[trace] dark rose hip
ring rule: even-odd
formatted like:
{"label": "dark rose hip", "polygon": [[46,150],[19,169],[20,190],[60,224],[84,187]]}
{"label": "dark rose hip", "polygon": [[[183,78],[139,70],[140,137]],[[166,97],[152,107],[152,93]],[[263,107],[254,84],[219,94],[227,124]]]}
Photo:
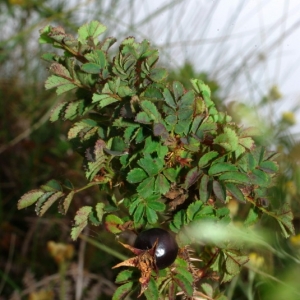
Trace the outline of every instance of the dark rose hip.
{"label": "dark rose hip", "polygon": [[175,260],[177,256],[178,250],[178,246],[176,241],[174,237],[167,231],[163,229],[159,228],[151,228],[140,233],[135,240],[134,247],[138,249],[145,250],[151,249],[156,241],[157,239],[158,242],[155,253],[156,265],[158,269],[163,269],[171,265]]}

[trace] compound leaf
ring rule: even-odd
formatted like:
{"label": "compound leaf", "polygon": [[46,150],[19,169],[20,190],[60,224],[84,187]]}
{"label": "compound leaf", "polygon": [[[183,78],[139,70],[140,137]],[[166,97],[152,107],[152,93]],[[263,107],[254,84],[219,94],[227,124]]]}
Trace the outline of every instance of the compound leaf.
{"label": "compound leaf", "polygon": [[85,100],[81,99],[80,100],[68,102],[64,110],[59,116],[61,116],[65,119],[69,119],[72,120],[76,118],[78,116],[84,114],[85,111],[89,109],[89,107],[85,105]]}
{"label": "compound leaf", "polygon": [[[214,289],[211,285],[207,283],[203,283],[202,285],[201,283],[201,288],[208,297],[213,298],[214,290]],[[215,299],[220,300],[222,299],[219,299],[219,297]],[[227,300],[227,297],[224,299],[222,300]]]}
{"label": "compound leaf", "polygon": [[123,231],[120,228],[120,224],[121,226],[124,222],[124,221],[115,215],[111,214],[110,214],[106,216],[104,222],[106,230],[114,234],[117,234]]}
{"label": "compound leaf", "polygon": [[241,202],[245,202],[245,199],[243,194],[239,188],[233,183],[230,183],[229,182],[225,183],[225,185],[226,189],[230,192],[235,199]]}
{"label": "compound leaf", "polygon": [[60,77],[66,78],[67,79],[72,80],[71,76],[68,70],[61,64],[54,62],[56,63],[52,63],[49,69],[49,71],[50,71],[56,75]]}
{"label": "compound leaf", "polygon": [[94,45],[97,45],[98,43],[98,36],[102,34],[102,33],[106,31],[106,26],[97,21],[92,21],[89,23],[87,23],[81,26],[78,30],[78,41],[82,44],[87,44],[87,41],[90,39],[88,38],[92,38]]}
{"label": "compound leaf", "polygon": [[98,108],[103,108],[115,102],[121,101],[120,100],[119,96],[111,94],[93,94],[92,101],[93,99],[93,103],[95,103],[100,107]]}
{"label": "compound leaf", "polygon": [[58,191],[51,195],[41,207],[39,211],[38,210],[38,215],[40,216],[44,215],[44,214],[50,207],[50,206],[64,195],[64,193],[60,191]]}
{"label": "compound leaf", "polygon": [[127,295],[131,292],[132,292],[133,286],[134,283],[131,281],[120,286],[116,289],[114,294],[112,298],[112,300],[118,300],[125,299]]}
{"label": "compound leaf", "polygon": [[173,91],[174,95],[176,101],[178,101],[181,96],[183,96],[184,92],[184,88],[182,84],[180,82],[176,81],[174,81],[172,87],[173,87]]}
{"label": "compound leaf", "polygon": [[177,105],[174,100],[173,96],[169,90],[170,89],[165,88],[163,92],[164,99],[167,104],[171,107],[175,109],[177,108]]}
{"label": "compound leaf", "polygon": [[144,156],[146,157],[140,159],[138,162],[139,166],[143,168],[148,174],[150,176],[156,175],[157,174],[162,170],[164,163],[164,162],[161,158],[157,157],[158,158],[153,158],[149,155]]}
{"label": "compound leaf", "polygon": [[73,189],[65,198],[63,201],[62,206],[62,213],[65,214],[67,213],[69,207],[72,200],[74,196],[75,192]]}
{"label": "compound leaf", "polygon": [[259,166],[261,170],[262,170],[267,173],[276,173],[278,171],[278,167],[277,163],[276,163],[272,161],[265,161],[261,162]]}
{"label": "compound leaf", "polygon": [[200,177],[200,176],[202,173],[202,171],[197,167],[193,167],[187,174],[184,183],[183,187],[186,189],[187,189],[191,186],[197,182]]}
{"label": "compound leaf", "polygon": [[220,201],[225,202],[226,198],[226,190],[224,186],[218,181],[214,180],[212,185],[213,191],[215,195]]}
{"label": "compound leaf", "polygon": [[256,207],[251,207],[247,216],[246,221],[245,219],[244,224],[246,227],[254,225],[258,220],[259,215],[258,210]]}
{"label": "compound leaf", "polygon": [[198,166],[201,168],[206,167],[208,163],[217,157],[218,157],[219,153],[215,151],[211,151],[207,153],[206,153],[202,156],[201,157],[198,163]]}
{"label": "compound leaf", "polygon": [[216,163],[212,165],[208,171],[208,173],[210,176],[214,176],[219,174],[221,173],[233,171],[237,171],[237,167],[236,166],[229,163],[223,162],[219,162],[221,163]]}
{"label": "compound leaf", "polygon": [[54,75],[53,75],[49,77],[48,78],[45,83],[45,87],[46,89],[57,88],[56,91],[57,95],[59,95],[63,93],[73,89],[77,87],[78,86],[71,82],[70,81],[70,80]]}
{"label": "compound leaf", "polygon": [[154,189],[155,181],[154,177],[148,177],[141,182],[137,188],[137,191],[142,197],[147,198],[153,194]]}
{"label": "compound leaf", "polygon": [[35,203],[44,193],[44,191],[36,189],[37,190],[32,190],[26,193],[19,199],[18,204],[17,206],[19,210],[27,207]]}
{"label": "compound leaf", "polygon": [[159,136],[163,139],[161,140],[167,140],[169,136],[169,134],[165,126],[166,125],[164,125],[160,123],[157,123],[153,124],[153,132],[154,136]]}
{"label": "compound leaf", "polygon": [[51,112],[50,120],[51,122],[55,122],[56,121],[62,117],[66,107],[67,107],[68,103],[69,102],[62,102],[60,103],[54,107],[52,111]]}
{"label": "compound leaf", "polygon": [[193,87],[196,92],[202,96],[205,103],[208,108],[214,107],[215,106],[213,101],[209,98],[211,97],[211,92],[209,86],[205,84],[202,80],[196,79],[192,79],[191,82]]}
{"label": "compound leaf", "polygon": [[249,178],[246,174],[242,173],[235,171],[237,172],[227,172],[223,173],[219,176],[219,180],[225,181],[227,182],[240,183],[249,184]]}
{"label": "compound leaf", "polygon": [[168,74],[166,69],[162,68],[155,68],[151,70],[149,76],[154,82],[160,82],[164,80],[167,76]]}
{"label": "compound leaf", "polygon": [[42,44],[48,43],[52,44],[53,42],[53,40],[48,36],[51,31],[53,27],[49,25],[46,25],[45,27],[39,30],[40,35],[39,39],[39,43]]}
{"label": "compound leaf", "polygon": [[165,204],[159,201],[153,200],[148,200],[147,202],[147,206],[156,211],[163,212],[165,210],[166,206]]}
{"label": "compound leaf", "polygon": [[156,282],[153,277],[151,277],[149,283],[148,282],[148,287],[145,291],[144,293],[147,299],[152,300],[158,300],[159,298],[159,293],[158,288]]}
{"label": "compound leaf", "polygon": [[101,66],[95,63],[93,63],[89,62],[91,63],[86,63],[81,66],[81,69],[85,72],[91,74],[99,74],[102,68],[101,67]]}
{"label": "compound leaf", "polygon": [[223,147],[226,151],[230,152],[235,151],[238,147],[238,137],[235,131],[229,127],[224,127],[224,133],[223,133],[219,135],[214,139],[214,143],[219,145]]}
{"label": "compound leaf", "polygon": [[187,265],[183,265],[185,266],[176,266],[175,271],[176,273],[181,275],[187,279],[189,283],[193,284],[193,276],[189,270]]}
{"label": "compound leaf", "polygon": [[178,233],[181,229],[183,226],[187,224],[187,218],[184,210],[179,210],[175,215],[171,223],[170,224],[170,228],[173,232]]}
{"label": "compound leaf", "polygon": [[255,145],[254,140],[250,137],[247,137],[243,138],[239,138],[239,144],[246,148],[250,150],[253,149],[254,145]]}
{"label": "compound leaf", "polygon": [[96,65],[101,69],[105,68],[107,63],[106,59],[106,55],[105,54],[102,50],[97,49],[91,52],[86,54],[85,57],[90,63],[94,63]]}
{"label": "compound leaf", "polygon": [[62,191],[62,187],[58,181],[53,179],[50,180],[45,184],[41,186],[41,189],[45,191]]}
{"label": "compound leaf", "polygon": [[95,208],[96,212],[97,218],[101,224],[103,217],[103,216],[105,212],[105,204],[100,202],[98,203],[97,203]]}
{"label": "compound leaf", "polygon": [[145,210],[145,206],[144,204],[140,202],[137,206],[134,212],[133,219],[134,219],[134,223],[137,224],[140,222],[144,215]]}
{"label": "compound leaf", "polygon": [[138,123],[147,124],[151,123],[151,117],[149,117],[149,116],[146,112],[142,111],[143,112],[140,112],[136,115],[135,120]]}
{"label": "compound leaf", "polygon": [[158,174],[158,175],[155,182],[155,190],[156,190],[161,194],[163,195],[168,192],[170,188],[170,184],[166,178],[163,174]]}
{"label": "compound leaf", "polygon": [[150,119],[156,121],[154,122],[158,122],[161,118],[161,116],[156,107],[155,104],[148,100],[145,100],[140,103],[142,104],[140,104],[143,110],[148,116]]}
{"label": "compound leaf", "polygon": [[55,194],[55,192],[53,191],[47,191],[49,192],[44,192],[41,197],[40,197],[36,203],[35,208],[35,210],[38,216],[40,213],[41,208],[44,204],[51,196]]}
{"label": "compound leaf", "polygon": [[107,157],[103,151],[104,142],[100,140],[98,140],[94,146],[92,156],[93,160],[89,161],[90,160],[86,160],[85,168],[85,172],[86,178],[90,181],[92,181],[95,177],[101,168],[104,167]]}
{"label": "compound leaf", "polygon": [[116,38],[111,37],[107,37],[104,41],[102,41],[101,45],[101,49],[102,51],[107,52],[112,45],[117,41]]}
{"label": "compound leaf", "polygon": [[248,261],[248,256],[240,257],[227,256],[225,264],[226,264],[226,271],[231,275],[235,275],[238,273],[239,273],[241,265],[242,265]]}
{"label": "compound leaf", "polygon": [[88,223],[88,219],[89,215],[92,211],[92,207],[90,206],[82,206],[76,213],[76,215],[74,219],[75,222],[73,228],[72,226],[71,235],[72,240],[76,240],[82,231],[87,225]]}
{"label": "compound leaf", "polygon": [[[193,106],[195,99],[195,94],[193,90],[190,90],[183,95],[178,102],[179,110],[182,112],[189,110]],[[179,115],[179,118],[183,119],[187,118]]]}
{"label": "compound leaf", "polygon": [[134,270],[130,269],[125,269],[127,270],[120,271],[115,280],[115,282],[121,284],[119,283],[124,283],[131,280],[134,272]]}
{"label": "compound leaf", "polygon": [[128,173],[127,177],[127,181],[131,183],[137,183],[143,181],[146,177],[147,179],[147,174],[143,169],[139,168],[134,168]]}
{"label": "compound leaf", "polygon": [[256,169],[249,174],[249,175],[252,184],[257,185],[262,187],[266,187],[269,186],[271,180],[268,174],[260,170]]}
{"label": "compound leaf", "polygon": [[159,146],[159,142],[155,141],[154,142],[151,136],[149,137],[145,140],[144,151],[144,153],[150,154],[157,151],[157,150]]}
{"label": "compound leaf", "polygon": [[210,193],[208,189],[208,185],[210,178],[208,175],[204,174],[201,179],[200,183],[199,194],[200,199],[202,202],[206,202],[208,200]]}
{"label": "compound leaf", "polygon": [[167,168],[169,169],[165,169],[163,172],[163,173],[170,182],[176,182],[176,179],[178,175],[178,170],[176,170],[173,168]]}
{"label": "compound leaf", "polygon": [[188,219],[191,221],[194,219],[197,214],[201,209],[203,205],[203,202],[201,201],[197,201],[189,205],[186,213]]}
{"label": "compound leaf", "polygon": [[147,206],[146,208],[145,206],[145,210],[148,223],[153,224],[155,224],[157,222],[158,218],[157,214],[155,210]]}
{"label": "compound leaf", "polygon": [[186,296],[191,297],[193,296],[193,290],[194,292],[193,285],[185,276],[184,276],[180,274],[176,274],[173,278],[173,279],[176,283],[184,292]]}
{"label": "compound leaf", "polygon": [[295,235],[295,231],[293,223],[293,214],[289,205],[287,204],[285,204],[278,210],[276,214],[276,218],[282,230],[283,235],[287,238],[291,235]]}

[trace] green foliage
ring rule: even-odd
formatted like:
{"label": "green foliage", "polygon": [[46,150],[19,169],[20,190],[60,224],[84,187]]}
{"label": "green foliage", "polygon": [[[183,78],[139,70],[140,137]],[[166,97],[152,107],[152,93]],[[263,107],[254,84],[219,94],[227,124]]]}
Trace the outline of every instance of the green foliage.
{"label": "green foliage", "polygon": [[[187,261],[179,257],[174,263],[174,268],[160,271],[158,276],[155,281],[155,277],[151,277],[148,287],[144,294],[147,299],[161,299],[158,297],[162,294],[167,294],[169,299],[174,299],[177,293],[182,293],[187,296],[192,297],[194,292],[194,277],[191,271],[191,269]],[[136,291],[132,290],[132,283],[137,283],[139,276],[139,274],[130,270],[124,270],[119,273],[116,279],[116,283],[122,284],[116,291],[114,297],[119,297],[124,293],[128,294],[132,294]],[[121,298],[114,298],[119,299]]]}
{"label": "green foliage", "polygon": [[[240,128],[227,114],[219,111],[212,100],[210,87],[199,79],[192,79],[189,91],[179,80],[168,84],[166,69],[157,66],[158,52],[145,40],[138,44],[132,36],[122,42],[113,58],[108,49],[117,41],[111,37],[100,42],[99,37],[106,29],[100,22],[92,21],[79,28],[77,38],[68,34],[60,27],[46,26],[40,33],[40,44],[48,43],[64,52],[60,55],[46,54],[42,57],[51,64],[49,69],[51,73],[45,84],[46,89],[55,88],[58,96],[69,91],[68,100],[60,103],[52,110],[51,121],[70,120],[74,123],[67,135],[73,146],[83,157],[83,163],[87,184],[75,189],[70,182],[63,183],[53,180],[21,197],[17,208],[22,209],[35,203],[37,215],[42,216],[54,202],[59,202],[59,212],[66,214],[75,194],[92,186],[98,186],[103,196],[95,205],[83,206],[77,211],[70,237],[75,240],[89,223],[96,226],[102,224],[111,233],[118,234],[127,229],[136,230],[161,224],[168,224],[170,229],[177,234],[179,243],[183,249],[173,267],[162,271],[157,278],[153,275],[150,280],[145,295],[147,299],[157,299],[162,292],[172,300],[178,292],[192,298],[199,282],[204,293],[211,297],[210,285],[204,285],[201,280],[208,269],[218,274],[220,283],[230,281],[247,261],[241,245],[223,244],[206,245],[208,250],[214,247],[213,258],[203,257],[206,266],[197,271],[185,247],[196,242],[193,236],[185,233],[187,229],[200,221],[207,220],[226,226],[232,221],[227,203],[233,199],[250,206],[248,214],[242,221],[244,227],[250,226],[265,216],[277,221],[285,238],[294,233],[291,211],[287,204],[277,208],[261,206],[262,200],[268,199],[268,189],[274,185],[274,177],[278,170],[274,154],[255,144],[253,137],[257,135],[257,130]],[[117,276],[117,283],[124,283],[117,289],[113,299],[122,299],[135,291],[139,276],[126,269]],[[218,299],[222,299],[222,294],[214,295]]]}

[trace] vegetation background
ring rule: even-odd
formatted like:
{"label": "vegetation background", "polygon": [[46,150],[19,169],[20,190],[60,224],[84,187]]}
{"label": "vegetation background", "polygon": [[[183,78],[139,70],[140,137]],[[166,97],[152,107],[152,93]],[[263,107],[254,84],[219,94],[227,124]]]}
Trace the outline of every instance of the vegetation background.
{"label": "vegetation background", "polygon": [[[48,49],[37,44],[38,30],[47,24],[63,26],[67,31],[76,33],[76,28],[88,21],[99,20],[108,27],[108,34],[117,37],[119,41],[128,36],[134,36],[139,40],[146,38],[159,48],[161,56],[160,63],[171,70],[169,80],[178,79],[188,86],[190,78],[201,78],[209,84],[216,103],[243,124],[259,126],[264,132],[264,139],[261,143],[280,153],[279,162],[281,170],[274,192],[281,201],[287,201],[292,207],[295,217],[296,236],[286,240],[274,233],[269,233],[270,249],[252,249],[249,262],[240,275],[224,288],[228,299],[300,299],[298,276],[300,269],[300,163],[299,127],[295,126],[299,104],[295,78],[300,56],[290,54],[291,42],[300,32],[300,21],[293,1],[278,1],[277,12],[270,23],[267,0],[245,1],[189,1],[177,0],[160,1],[108,0],[103,1],[11,0],[1,0],[0,5],[0,24],[1,28],[0,49],[0,271],[0,299],[37,299],[41,300],[60,299],[110,299],[115,288],[114,279],[116,273],[110,268],[124,257],[123,251],[112,237],[100,227],[87,229],[76,243],[71,243],[69,235],[71,223],[77,208],[94,198],[96,190],[83,193],[76,200],[77,205],[68,214],[68,218],[60,216],[54,208],[42,218],[37,218],[32,209],[17,211],[16,204],[21,195],[50,179],[68,177],[76,184],[84,180],[80,157],[72,151],[66,138],[68,123],[49,123],[48,118],[51,110],[58,100],[53,91],[44,91],[44,81],[47,76],[46,65],[40,59],[40,55]],[[233,203],[230,208],[233,215],[244,212],[238,203]],[[250,18],[258,20],[255,28],[247,28]],[[243,23],[243,30],[235,31]]]}

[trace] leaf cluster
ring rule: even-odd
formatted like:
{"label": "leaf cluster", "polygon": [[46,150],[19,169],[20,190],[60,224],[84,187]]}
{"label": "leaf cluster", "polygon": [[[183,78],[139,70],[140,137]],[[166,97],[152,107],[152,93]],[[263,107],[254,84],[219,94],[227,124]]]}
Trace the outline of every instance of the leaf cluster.
{"label": "leaf cluster", "polygon": [[[193,297],[194,287],[194,277],[190,271],[188,263],[183,259],[179,257],[176,260],[174,264],[174,268],[160,271],[156,280],[152,276],[147,289],[144,294],[147,299],[159,299],[159,295],[163,294],[168,296],[168,299],[176,299],[176,294],[179,293],[184,294],[189,297]],[[138,292],[134,290],[138,285],[134,283],[138,283],[139,274],[133,270],[122,270],[118,275],[116,279],[117,283],[122,284],[117,289],[114,295],[113,299],[122,299],[128,295],[133,295]]]}
{"label": "leaf cluster", "polygon": [[[178,81],[168,83],[166,70],[158,65],[159,54],[146,39],[139,43],[132,37],[122,40],[114,57],[109,50],[117,39],[108,37],[100,41],[99,37],[107,28],[96,20],[79,27],[77,38],[67,33],[60,27],[47,26],[40,31],[40,43],[48,43],[61,50],[63,54],[45,53],[42,58],[50,63],[50,74],[45,84],[46,89],[55,88],[58,95],[68,92],[68,96],[53,109],[50,121],[71,120],[73,124],[68,133],[68,138],[74,147],[83,157],[83,163],[87,184],[83,187],[75,189],[69,181],[63,183],[53,180],[21,197],[18,204],[19,209],[36,203],[36,212],[41,217],[54,202],[59,202],[60,211],[65,214],[75,193],[96,184],[106,196],[93,205],[83,206],[77,211],[71,235],[74,240],[89,222],[95,225],[104,224],[108,231],[117,234],[128,228],[134,230],[163,223],[169,224],[171,230],[179,234],[191,223],[205,219],[227,224],[232,221],[226,205],[231,198],[251,206],[249,213],[244,222],[245,226],[252,225],[265,215],[276,219],[286,237],[294,232],[291,212],[287,206],[276,211],[271,206],[267,207],[268,190],[274,183],[274,177],[278,171],[274,154],[261,147],[256,147],[253,137],[259,133],[255,128],[243,128],[234,123],[228,114],[218,111],[212,99],[209,87],[199,79],[191,79],[192,89],[188,90]],[[179,264],[166,278],[172,278],[168,283],[163,282],[164,275],[160,276],[160,285],[152,278],[145,296],[157,299],[156,295],[168,286],[170,296],[179,291],[190,297],[194,292],[194,281],[187,272],[183,272],[184,267]],[[221,250],[211,267],[218,272],[224,269],[222,282],[230,280],[247,260],[238,250]],[[117,282],[127,282],[116,291],[115,299],[120,299],[132,289],[134,281],[130,280],[132,272],[127,270],[120,273]]]}

